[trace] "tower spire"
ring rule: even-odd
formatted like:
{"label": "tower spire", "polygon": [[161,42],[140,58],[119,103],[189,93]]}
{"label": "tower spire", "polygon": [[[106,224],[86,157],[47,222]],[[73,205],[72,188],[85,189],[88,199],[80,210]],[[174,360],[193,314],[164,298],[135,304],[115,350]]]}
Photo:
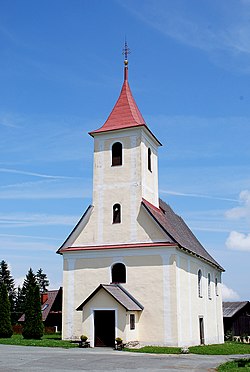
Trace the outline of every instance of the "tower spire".
{"label": "tower spire", "polygon": [[125,37],[125,42],[123,50],[124,60],[124,80],[128,80],[128,54],[130,54],[131,53],[129,48],[128,47],[127,42]]}

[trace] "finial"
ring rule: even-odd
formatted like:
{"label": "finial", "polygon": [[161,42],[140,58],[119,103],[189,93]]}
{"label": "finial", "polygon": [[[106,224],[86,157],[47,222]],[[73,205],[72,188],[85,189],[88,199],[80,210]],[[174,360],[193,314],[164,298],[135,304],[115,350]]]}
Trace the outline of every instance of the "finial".
{"label": "finial", "polygon": [[124,65],[127,66],[128,64],[128,54],[129,54],[131,53],[129,48],[128,47],[127,42],[125,37],[125,42],[123,50],[123,51],[122,55],[123,54],[125,58],[124,61]]}

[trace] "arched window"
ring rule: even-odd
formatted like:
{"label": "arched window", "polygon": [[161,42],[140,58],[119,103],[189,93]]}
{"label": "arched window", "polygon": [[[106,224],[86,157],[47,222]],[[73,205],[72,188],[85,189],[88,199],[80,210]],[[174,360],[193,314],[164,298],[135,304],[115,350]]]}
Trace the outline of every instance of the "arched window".
{"label": "arched window", "polygon": [[219,279],[215,278],[215,293],[217,297],[218,295],[218,280]]}
{"label": "arched window", "polygon": [[115,166],[122,165],[122,144],[119,142],[117,142],[112,145],[112,166]]}
{"label": "arched window", "polygon": [[148,148],[148,169],[151,173],[152,172],[151,157],[151,150],[152,149]]}
{"label": "arched window", "polygon": [[198,275],[198,296],[201,297],[202,297],[202,272],[199,268]]}
{"label": "arched window", "polygon": [[112,283],[126,283],[126,268],[124,264],[122,263],[117,263],[113,265],[112,270]]}
{"label": "arched window", "polygon": [[208,298],[211,299],[211,276],[209,272],[208,275]]}
{"label": "arched window", "polygon": [[113,224],[120,223],[121,223],[121,206],[120,204],[116,204],[114,205],[113,206]]}

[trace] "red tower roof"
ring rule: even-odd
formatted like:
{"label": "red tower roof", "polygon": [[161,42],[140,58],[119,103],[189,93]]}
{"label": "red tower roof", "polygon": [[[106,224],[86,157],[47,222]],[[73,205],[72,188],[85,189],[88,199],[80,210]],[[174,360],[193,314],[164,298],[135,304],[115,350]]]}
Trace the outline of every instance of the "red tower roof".
{"label": "red tower roof", "polygon": [[132,93],[128,81],[128,66],[126,65],[124,69],[124,80],[120,95],[111,113],[106,121],[102,127],[89,133],[93,135],[97,133],[108,131],[121,129],[133,127],[138,126],[146,126],[145,121],[142,116],[132,95]]}

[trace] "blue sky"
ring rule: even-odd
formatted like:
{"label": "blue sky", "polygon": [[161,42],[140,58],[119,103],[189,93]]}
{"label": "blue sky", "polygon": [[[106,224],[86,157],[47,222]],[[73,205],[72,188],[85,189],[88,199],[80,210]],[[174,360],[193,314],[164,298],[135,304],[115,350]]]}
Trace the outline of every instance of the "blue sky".
{"label": "blue sky", "polygon": [[250,300],[249,272],[250,250],[250,122],[250,0],[90,0],[39,0],[1,0],[0,5],[0,245],[1,258],[8,262],[18,285],[31,266],[35,272],[41,267],[50,279],[52,289],[62,284],[62,258],[55,253],[90,203],[92,194],[92,167],[93,139],[86,133],[103,125],[118,97],[123,79],[123,60],[122,51],[125,35],[132,53],[129,57],[129,82],[139,108],[149,127],[164,145],[159,151],[159,181],[160,195],[188,224],[201,242],[226,270],[223,276],[224,298],[230,300]]}

